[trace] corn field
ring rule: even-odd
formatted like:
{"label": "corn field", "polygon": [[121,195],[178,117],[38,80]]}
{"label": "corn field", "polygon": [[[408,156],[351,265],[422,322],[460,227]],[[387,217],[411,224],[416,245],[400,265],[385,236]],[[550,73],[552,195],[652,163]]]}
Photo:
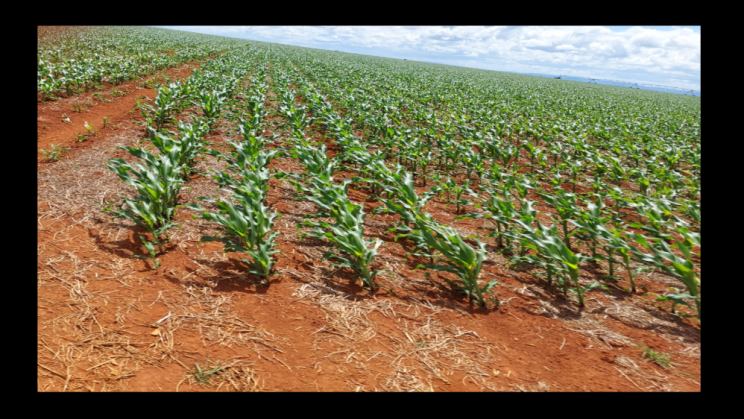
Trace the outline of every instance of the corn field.
{"label": "corn field", "polygon": [[[408,279],[387,269],[395,257],[445,285],[463,303],[492,317],[504,302],[501,281],[483,268],[498,258],[531,278],[528,287],[542,287],[555,297],[567,299],[579,314],[612,282],[620,284],[627,299],[647,298],[637,283],[647,272],[660,272],[677,281],[664,292],[650,296],[660,304],[670,304],[673,315],[701,321],[701,165],[700,98],[638,90],[208,36],[151,28],[94,28],[72,37],[39,40],[37,98],[43,103],[109,87],[194,60],[203,62],[189,77],[156,84],[157,96],[140,101],[136,110],[143,120],[143,135],[136,144],[118,147],[125,156],[111,159],[103,169],[115,173],[128,187],[129,194],[117,197],[105,211],[110,219],[134,223],[140,251],[131,256],[145,261],[149,270],[168,272],[167,253],[175,251],[172,234],[193,218],[210,224],[218,233],[201,237],[201,242],[215,242],[243,268],[241,280],[270,289],[284,273],[276,258],[292,246],[279,231],[285,216],[268,202],[272,188],[290,188],[296,200],[315,209],[292,225],[302,240],[312,240],[323,248],[323,257],[311,263],[342,270],[363,295],[395,294],[397,283]],[[186,201],[183,194],[196,174],[211,179],[215,194]],[[278,159],[294,162],[295,171],[278,170],[271,164]],[[384,222],[385,236],[369,231],[372,223]],[[440,203],[449,213],[446,217],[431,208]],[[463,225],[479,226],[464,232]]]}

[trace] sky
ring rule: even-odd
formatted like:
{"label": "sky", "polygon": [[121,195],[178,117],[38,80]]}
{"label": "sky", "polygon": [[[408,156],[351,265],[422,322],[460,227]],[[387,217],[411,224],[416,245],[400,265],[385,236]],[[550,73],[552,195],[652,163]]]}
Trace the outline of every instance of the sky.
{"label": "sky", "polygon": [[646,83],[700,91],[701,34],[699,26],[159,26],[166,28],[268,42],[330,50],[507,72],[551,74]]}

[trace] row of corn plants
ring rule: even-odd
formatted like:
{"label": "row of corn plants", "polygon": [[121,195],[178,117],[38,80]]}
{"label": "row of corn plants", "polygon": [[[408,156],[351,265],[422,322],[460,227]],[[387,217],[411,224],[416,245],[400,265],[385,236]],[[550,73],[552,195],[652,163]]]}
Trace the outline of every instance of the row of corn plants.
{"label": "row of corn plants", "polygon": [[[594,173],[593,190],[613,202],[610,197],[615,193],[614,206],[617,212],[610,217],[615,223],[613,232],[601,233],[604,239],[599,238],[596,228],[607,229],[597,218],[596,204],[594,212],[589,205],[577,206],[576,198],[564,193],[562,189],[556,188],[553,193],[542,193],[541,197],[552,206],[563,232],[563,237],[557,233],[555,228],[547,228],[540,226],[536,229],[533,225],[516,235],[511,236],[526,244],[531,242],[525,239],[524,234],[539,234],[532,242],[530,247],[521,246],[523,252],[537,247],[535,243],[543,244],[540,248],[543,254],[551,254],[554,260],[556,255],[563,255],[561,264],[549,267],[559,275],[564,272],[578,274],[574,267],[580,262],[591,258],[574,254],[571,247],[571,238],[578,239],[592,249],[592,259],[596,260],[602,256],[609,262],[610,276],[612,276],[616,255],[621,256],[622,264],[626,267],[633,292],[636,288],[630,263],[631,249],[635,249],[628,241],[627,226],[617,232],[621,219],[620,206],[625,202],[652,202],[666,199],[662,196],[655,198],[642,191],[638,199],[629,200],[627,196],[617,196],[618,187],[607,187],[601,178],[608,173],[612,182],[619,182],[626,179],[624,175],[625,171],[616,158],[593,161]],[[578,153],[571,154],[563,147],[555,147],[548,156],[535,146],[540,142],[533,134],[531,142],[523,142],[513,146],[510,141],[502,142],[507,148],[494,144],[493,135],[481,141],[475,142],[472,146],[480,153],[473,153],[473,149],[454,146],[449,148],[417,148],[420,141],[415,137],[402,135],[403,141],[394,142],[401,145],[388,149],[391,154],[400,156],[398,162],[403,162],[410,169],[431,167],[432,154],[428,154],[425,164],[409,163],[419,155],[426,155],[434,149],[444,162],[445,168],[451,168],[458,164],[462,164],[467,172],[465,177],[470,178],[472,173],[477,175],[478,181],[489,175],[493,180],[514,179],[519,171],[519,166],[512,166],[522,156],[527,155],[530,159],[528,167],[537,176],[527,177],[526,181],[538,177],[547,178],[554,184],[561,185],[562,173],[554,170],[560,164],[561,169],[571,169],[569,179],[575,180],[577,174],[582,173],[577,164],[571,164],[570,157],[575,156],[574,162],[586,156]],[[488,188],[504,187],[489,181],[485,189],[484,204],[489,205],[495,214],[489,218],[495,222],[497,229],[502,229],[512,221],[523,219],[528,206],[522,205],[522,211],[517,211],[511,200],[487,191]],[[462,194],[467,192],[470,196],[478,196],[467,184],[458,185],[448,177],[440,180],[440,191],[454,197],[453,201],[456,205],[467,203],[462,198]],[[401,130],[400,126],[388,124],[387,128],[372,128],[370,131],[395,135],[406,131],[410,133],[410,129]],[[544,243],[536,242],[547,234],[558,238],[562,246],[554,249]],[[579,296],[579,302],[583,304],[582,292],[588,287],[580,287],[576,281],[573,289]],[[596,250],[600,241],[611,254],[600,256]],[[672,228],[676,230],[687,228],[684,221],[678,218]],[[699,208],[688,204],[690,214],[699,220]],[[500,243],[503,243],[503,230],[496,235]],[[490,156],[490,162],[483,164],[482,156]],[[358,120],[368,121],[373,118],[360,116]],[[579,229],[569,229],[569,224],[576,226],[584,226]],[[641,257],[635,257],[634,261],[642,261]],[[523,127],[525,131],[529,131],[531,127]],[[652,230],[658,236],[659,229]],[[539,186],[541,182],[531,182]],[[653,221],[653,216],[645,218]],[[574,192],[577,183],[573,182]],[[588,289],[598,285],[591,284]],[[357,104],[356,108],[365,108]],[[364,166],[370,172],[370,166]],[[562,269],[553,269],[560,265]],[[644,208],[649,205],[639,204]],[[521,189],[519,183],[516,189]],[[508,131],[501,128],[501,132]],[[515,216],[519,212],[523,214]]]}
{"label": "row of corn plants", "polygon": [[[627,93],[609,99],[596,91],[553,81],[530,82],[522,76],[501,77],[495,85],[491,73],[457,69],[444,70],[419,63],[405,63],[360,56],[352,62],[342,55],[282,46],[255,46],[273,61],[271,72],[278,98],[277,116],[281,116],[287,154],[299,159],[307,171],[297,186],[336,223],[306,225],[314,236],[331,240],[364,219],[364,208],[346,199],[348,186],[365,188],[384,205],[374,211],[396,213],[401,223],[393,229],[416,245],[413,253],[427,259],[429,268],[454,271],[460,279],[454,284],[480,306],[489,287],[479,278],[481,266],[488,256],[480,240],[473,246],[452,229],[433,220],[423,209],[432,198],[450,204],[456,218],[482,218],[497,248],[517,263],[531,265],[548,284],[575,294],[580,305],[585,303],[584,293],[602,285],[579,280],[587,263],[604,263],[609,278],[622,276],[636,293],[639,268],[655,267],[679,278],[687,291],[668,293],[658,298],[700,309],[699,253],[700,239],[700,154],[699,107],[685,99],[674,102],[665,95]],[[227,114],[244,137],[249,134],[257,140],[263,127],[265,94],[259,89],[248,97],[252,112],[238,116],[231,100],[230,74],[217,85],[190,87],[189,99],[179,98],[182,87],[169,86],[150,108],[142,107],[154,129],[149,136],[168,135],[169,120],[185,106],[197,106],[210,128],[216,115]],[[329,159],[323,145],[313,143],[309,134],[321,131],[341,148],[335,159]],[[354,170],[357,175],[350,183],[333,181],[334,172],[344,168]],[[351,265],[361,262],[345,249],[330,257]],[[238,148],[253,147],[234,143],[232,159],[246,159]],[[354,232],[364,242],[362,228]],[[256,159],[271,160],[266,153]]]}
{"label": "row of corn plants", "polygon": [[[146,119],[146,129],[149,141],[148,146],[120,146],[140,161],[128,162],[120,158],[110,160],[107,166],[127,184],[135,188],[137,195],[133,198],[122,197],[117,210],[109,209],[116,218],[128,219],[146,230],[148,236],[138,235],[148,254],[135,256],[151,259],[153,270],[161,263],[156,257],[165,252],[165,246],[170,240],[169,230],[179,224],[174,221],[182,187],[194,170],[197,159],[207,152],[206,135],[210,130],[216,116],[205,113],[190,123],[174,120],[171,124],[176,131],[166,129],[162,115],[167,115],[168,119],[184,108],[194,95],[198,85],[202,90],[212,84],[219,84],[226,79],[223,75],[212,70],[215,66],[205,65],[205,72],[196,72],[188,79],[178,82],[170,82],[158,86],[158,96],[152,104],[139,105]],[[248,68],[236,69],[227,76],[229,80],[240,79]]]}
{"label": "row of corn plants", "polygon": [[[404,231],[402,235],[418,243],[416,255],[430,259],[430,263],[420,266],[436,270],[454,273],[459,279],[448,281],[453,289],[468,296],[469,301],[483,307],[486,302],[484,293],[489,292],[496,284],[496,280],[485,284],[479,278],[482,265],[487,256],[484,244],[478,241],[476,249],[466,243],[462,236],[452,228],[436,222],[423,208],[427,200],[433,196],[433,192],[420,197],[416,193],[412,176],[399,165],[392,169],[385,165],[381,155],[372,155],[354,134],[349,121],[340,117],[326,101],[308,83],[302,83],[301,79],[295,81],[302,85],[303,96],[311,98],[313,113],[324,123],[323,127],[334,135],[334,140],[341,146],[343,159],[357,164],[361,171],[370,177],[357,177],[353,181],[372,185],[387,196],[381,200],[387,205],[378,207],[374,213],[391,212],[400,215],[401,225],[391,230]],[[319,149],[312,155],[317,157],[303,160],[312,162],[307,167],[324,167],[313,163],[322,159],[325,149]],[[351,180],[347,180],[341,185],[332,185],[338,189],[345,188]],[[327,176],[321,168],[316,176]],[[332,177],[332,162],[323,166],[329,168]],[[321,204],[328,206],[327,201]],[[316,234],[322,233],[316,229]]]}

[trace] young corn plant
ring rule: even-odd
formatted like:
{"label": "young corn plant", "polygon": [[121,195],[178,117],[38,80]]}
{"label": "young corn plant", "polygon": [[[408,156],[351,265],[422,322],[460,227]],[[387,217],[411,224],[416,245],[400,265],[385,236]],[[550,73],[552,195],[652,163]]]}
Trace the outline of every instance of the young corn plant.
{"label": "young corn plant", "polygon": [[88,138],[96,134],[97,134],[94,130],[94,126],[87,123],[85,120],[84,125],[87,131],[86,137]]}
{"label": "young corn plant", "polygon": [[579,306],[584,308],[585,302],[583,296],[587,291],[597,287],[602,287],[597,282],[584,287],[580,286],[579,279],[580,270],[579,264],[584,261],[589,260],[589,258],[580,254],[573,253],[565,244],[561,239],[556,226],[554,225],[549,228],[544,227],[538,222],[541,234],[532,236],[532,248],[545,256],[554,260],[563,265],[563,268],[567,271],[573,286],[572,291],[577,295]]}
{"label": "young corn plant", "polygon": [[615,227],[619,227],[622,221],[622,215],[621,209],[624,208],[629,207],[633,202],[622,189],[616,186],[605,188],[604,192],[607,194],[602,197],[609,197],[615,202],[610,209],[611,213],[610,217],[615,225]]}
{"label": "young corn plant", "polygon": [[670,227],[677,218],[672,211],[672,203],[668,200],[663,198],[657,199],[652,199],[645,197],[641,197],[641,199],[631,205],[641,217],[645,218],[645,223],[633,223],[629,226],[636,228],[640,228],[648,232],[655,237],[664,240],[671,240],[671,236],[668,231]]}
{"label": "young corn plant", "polygon": [[146,164],[137,163],[131,164],[121,159],[113,159],[108,162],[107,167],[116,173],[123,181],[136,189],[139,195],[133,199],[123,198],[119,210],[114,210],[115,218],[125,218],[146,229],[153,237],[152,244],[143,239],[143,243],[153,261],[155,256],[153,244],[157,246],[159,253],[164,253],[163,245],[170,240],[167,230],[177,225],[172,221],[178,202],[178,198],[183,181],[181,176],[182,168],[178,164],[178,156],[180,149],[175,145],[168,153],[155,156],[143,149],[131,147],[121,147],[134,156],[144,160]]}
{"label": "young corn plant", "polygon": [[165,155],[170,155],[172,150],[177,150],[176,159],[174,163],[182,167],[182,176],[184,180],[188,180],[188,176],[193,172],[197,157],[201,155],[206,149],[206,144],[203,138],[208,129],[206,124],[199,123],[193,124],[180,122],[179,126],[180,134],[171,131],[165,132],[159,132],[148,125],[147,130],[150,136],[150,140],[161,153]]}
{"label": "young corn plant", "polygon": [[292,153],[293,157],[297,158],[307,171],[308,176],[317,177],[321,179],[325,182],[330,182],[339,163],[334,159],[327,157],[327,149],[323,143],[317,148],[309,146],[298,145],[293,148]]}
{"label": "young corn plant", "polygon": [[462,155],[468,152],[468,150],[466,146],[459,143],[452,141],[447,147],[440,151],[440,152],[444,154],[445,158],[449,160],[449,163],[445,164],[444,169],[451,171],[451,173],[457,173],[462,166],[462,162],[460,160]]}
{"label": "young corn plant", "polygon": [[427,174],[429,166],[431,166],[434,159],[434,154],[431,150],[427,150],[421,153],[421,159],[418,163],[422,170],[422,174],[423,184],[422,186],[427,187]]}
{"label": "young corn plant", "polygon": [[308,233],[304,233],[303,237],[307,235],[321,240],[325,239],[334,244],[342,253],[337,255],[335,248],[324,254],[323,258],[338,260],[334,265],[353,269],[359,276],[366,288],[373,292],[378,288],[374,278],[386,270],[371,270],[371,264],[378,253],[378,249],[383,242],[379,239],[365,240],[363,236],[363,224],[365,217],[364,206],[360,204],[353,204],[344,196],[336,199],[330,206],[330,212],[337,223],[332,224],[325,222],[306,222],[301,225],[315,227]]}
{"label": "young corn plant", "polygon": [[414,180],[411,174],[397,166],[396,171],[390,171],[382,175],[381,183],[386,192],[388,197],[382,200],[386,206],[378,206],[373,212],[374,214],[392,212],[399,214],[401,223],[399,227],[390,229],[392,231],[397,230],[412,231],[407,226],[409,222],[413,228],[415,226],[416,220],[422,217],[424,213],[423,209],[425,205],[436,193],[433,189],[420,196],[416,193]]}
{"label": "young corn plant", "polygon": [[689,217],[697,224],[697,228],[700,229],[701,219],[701,202],[694,200],[685,200],[681,205],[680,211],[685,215]]}
{"label": "young corn plant", "polygon": [[458,185],[456,181],[450,177],[448,177],[440,183],[436,188],[431,191],[436,192],[442,192],[446,193],[448,203],[455,203],[456,207],[456,214],[460,214],[460,206],[470,205],[470,201],[462,198],[465,193],[472,196],[477,196],[477,193],[472,190],[469,186],[471,181],[468,178],[462,185]]}
{"label": "young corn plant", "polygon": [[[524,234],[534,234],[535,230],[534,224],[537,220],[537,211],[533,208],[534,201],[522,200],[520,202],[520,206],[519,210],[513,212],[512,222],[518,227],[509,230],[503,234],[510,240],[519,244],[519,250],[518,254],[520,257],[525,255],[527,250],[527,244],[530,242]],[[509,251],[509,246],[505,250]]]}
{"label": "young corn plant", "polygon": [[633,180],[638,184],[641,194],[645,195],[649,195],[651,192],[651,185],[655,179],[653,175],[643,168],[637,168],[632,171],[633,176]]}
{"label": "young corn plant", "polygon": [[530,178],[525,176],[505,175],[502,185],[503,195],[511,194],[521,200],[525,200],[530,190],[535,188],[534,182]]}
{"label": "young corn plant", "polygon": [[220,114],[227,101],[228,96],[228,92],[224,90],[215,90],[203,89],[194,94],[195,99],[191,103],[199,107],[209,123],[210,127],[213,126],[216,119]]}
{"label": "young corn plant", "polygon": [[365,182],[363,187],[370,190],[372,196],[379,198],[384,190],[381,180],[389,175],[390,169],[386,166],[385,161],[386,155],[379,153],[372,154],[364,150],[351,150],[346,157],[349,161],[358,166],[357,171],[364,177],[356,177],[352,180],[356,183]]}
{"label": "young corn plant", "polygon": [[242,117],[238,117],[238,127],[239,131],[243,137],[246,144],[253,154],[275,140],[278,136],[273,136],[269,138],[265,138],[261,135],[257,134],[259,130],[254,120]]}
{"label": "young corn plant", "polygon": [[611,278],[614,274],[613,264],[615,263],[614,256],[616,254],[621,255],[622,265],[626,270],[631,287],[631,292],[636,293],[636,288],[634,271],[631,266],[631,246],[626,242],[625,237],[620,230],[613,228],[609,228],[603,225],[597,226],[598,238],[604,242],[603,247],[606,254],[605,260],[607,260],[609,265],[609,275]]}
{"label": "young corn plant", "polygon": [[178,85],[173,83],[173,86],[161,86],[158,90],[158,94],[151,104],[142,102],[138,100],[138,104],[141,113],[148,123],[148,125],[154,125],[159,131],[171,117],[177,106],[178,92]]}
{"label": "young corn plant", "polygon": [[534,166],[535,159],[542,154],[541,150],[535,145],[529,142],[525,142],[521,144],[521,148],[527,151],[527,152],[530,157],[530,170],[534,172],[535,164]]}
{"label": "young corn plant", "polygon": [[567,164],[568,171],[570,172],[570,181],[572,185],[572,192],[576,194],[576,187],[579,183],[579,175],[583,172],[586,163],[582,160],[572,159]]}
{"label": "young corn plant", "polygon": [[515,166],[510,164],[516,161],[519,155],[519,148],[507,142],[504,142],[501,147],[494,147],[492,151],[492,155],[496,161],[497,159],[505,169],[511,165],[511,170],[513,172],[517,171]]}
{"label": "young corn plant", "polygon": [[400,151],[398,163],[403,165],[415,175],[420,159],[419,156],[424,152],[425,144],[420,139],[415,137],[413,138],[407,138],[405,142],[399,143]]}
{"label": "young corn plant", "polygon": [[484,193],[479,196],[480,203],[473,204],[475,207],[483,209],[486,213],[474,213],[466,214],[456,217],[455,220],[463,218],[477,219],[484,218],[495,224],[495,228],[488,228],[490,231],[489,236],[497,238],[499,247],[504,247],[503,235],[514,217],[516,210],[512,201],[509,198],[501,199],[496,191],[491,188],[483,188]]}
{"label": "young corn plant", "polygon": [[687,289],[687,294],[675,296],[678,298],[686,298],[694,300],[697,310],[697,317],[701,320],[700,280],[694,269],[694,264],[691,258],[691,246],[688,240],[679,241],[675,240],[676,244],[674,246],[684,255],[681,257],[675,254],[665,240],[655,239],[650,239],[635,233],[634,238],[638,243],[652,251],[651,255],[641,252],[633,248],[635,256],[644,262],[650,263],[659,268],[675,276],[681,280]]}
{"label": "young corn plant", "polygon": [[529,230],[524,230],[521,234],[525,241],[527,242],[526,247],[535,250],[535,254],[524,254],[520,256],[513,256],[509,258],[510,262],[523,263],[536,266],[545,270],[545,281],[551,286],[555,284],[561,287],[565,295],[569,291],[571,285],[566,276],[568,272],[564,264],[554,258],[545,252],[542,252],[538,245],[537,240],[543,238],[542,229],[531,229]]}
{"label": "young corn plant", "polygon": [[461,155],[461,159],[464,164],[466,171],[466,178],[469,183],[469,181],[473,172],[475,172],[477,176],[479,183],[481,179],[482,179],[486,169],[487,161],[485,156],[479,152],[475,152],[471,149],[467,148]]}
{"label": "young corn plant", "polygon": [[52,144],[50,150],[40,149],[40,151],[44,156],[44,160],[48,162],[54,162],[59,161],[63,152],[71,149]]}
{"label": "young corn plant", "polygon": [[210,212],[195,204],[184,205],[190,209],[202,213],[196,217],[215,222],[222,226],[223,230],[219,236],[203,236],[200,241],[221,241],[224,245],[224,252],[246,252],[252,260],[240,259],[249,265],[248,273],[252,273],[262,278],[262,284],[268,285],[274,264],[272,255],[279,252],[273,239],[278,235],[278,231],[271,231],[274,225],[274,220],[281,215],[276,211],[270,212],[268,207],[263,204],[266,193],[266,187],[253,179],[246,178],[236,181],[226,175],[218,175],[219,179],[229,188],[233,190],[232,201],[226,200],[217,200],[200,196],[199,200],[212,203],[221,210],[217,213]]}
{"label": "young corn plant", "polygon": [[478,241],[475,249],[466,243],[459,233],[450,227],[434,223],[420,222],[418,224],[420,234],[423,240],[430,249],[438,251],[438,254],[431,253],[427,256],[438,261],[430,264],[418,266],[429,268],[434,270],[452,272],[461,279],[453,281],[448,281],[454,289],[467,295],[470,302],[482,307],[486,305],[485,293],[490,292],[498,283],[495,279],[483,285],[483,281],[478,279],[481,271],[483,262],[488,258],[485,244]]}
{"label": "young corn plant", "polygon": [[595,193],[599,192],[604,184],[603,180],[605,176],[609,169],[610,163],[609,164],[608,159],[601,154],[597,153],[590,153],[588,157],[589,161],[591,165],[593,180],[592,181],[592,186]]}
{"label": "young corn plant", "polygon": [[292,132],[298,133],[300,134],[299,138],[304,138],[304,132],[308,126],[309,127],[313,120],[313,118],[307,116],[307,106],[303,105],[298,105],[286,102],[279,106],[279,112],[287,118],[287,124]]}
{"label": "young corn plant", "polygon": [[148,241],[143,235],[139,235],[140,240],[147,252],[147,255],[132,255],[133,258],[149,259],[152,265],[152,269],[157,269],[160,265],[160,260],[156,258],[158,252],[155,248],[155,243]]}
{"label": "young corn plant", "polygon": [[257,94],[248,98],[247,104],[251,114],[247,118],[243,117],[239,118],[241,126],[250,127],[250,130],[253,135],[257,135],[262,129],[264,125],[264,120],[267,113],[265,106],[265,95],[261,94]]}
{"label": "young corn plant", "polygon": [[597,250],[600,233],[599,228],[610,220],[601,213],[604,207],[601,199],[597,199],[596,204],[588,201],[586,210],[577,214],[577,220],[570,219],[570,222],[579,228],[572,233],[580,240],[587,242],[592,252],[592,259],[597,259],[598,255]]}
{"label": "young corn plant", "polygon": [[304,193],[304,198],[315,204],[319,209],[318,213],[305,215],[304,218],[311,218],[326,217],[333,218],[342,223],[344,222],[344,218],[339,215],[340,204],[348,201],[347,195],[348,185],[352,182],[349,178],[338,184],[328,182],[319,177],[308,179],[308,186],[297,183],[298,191]]}
{"label": "young corn plant", "polygon": [[365,287],[374,292],[377,288],[374,278],[385,270],[375,271],[371,269],[371,264],[382,241],[378,239],[368,241],[363,238],[363,223],[366,216],[363,205],[352,203],[346,196],[348,184],[352,181],[348,179],[340,184],[334,184],[319,176],[308,179],[309,186],[305,187],[297,183],[298,188],[306,194],[305,198],[315,204],[320,209],[316,214],[305,216],[309,218],[327,217],[335,220],[334,224],[323,221],[318,222],[308,221],[301,223],[298,227],[312,227],[311,231],[303,234],[302,237],[309,236],[333,243],[343,253],[337,254],[334,249],[324,254],[324,258],[331,259],[339,261],[335,265],[353,269],[359,276]]}
{"label": "young corn plant", "polygon": [[571,234],[568,230],[568,221],[575,217],[580,210],[577,204],[576,194],[568,193],[559,188],[556,195],[552,195],[547,193],[541,193],[542,198],[556,210],[560,222],[563,228],[564,242],[569,251],[571,249],[570,236]]}
{"label": "young corn plant", "polygon": [[280,153],[278,149],[265,150],[261,148],[267,141],[261,137],[252,137],[253,141],[236,142],[229,140],[225,141],[231,146],[232,150],[230,155],[226,155],[216,150],[210,151],[210,154],[220,159],[224,158],[230,167],[240,172],[247,171],[251,172],[260,171],[267,167],[273,158]]}

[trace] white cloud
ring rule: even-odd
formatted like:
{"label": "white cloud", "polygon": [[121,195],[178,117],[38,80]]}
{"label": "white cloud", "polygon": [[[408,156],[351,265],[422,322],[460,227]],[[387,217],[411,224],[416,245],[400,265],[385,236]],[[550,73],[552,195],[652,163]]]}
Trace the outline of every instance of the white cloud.
{"label": "white cloud", "polygon": [[569,44],[561,44],[556,47],[556,50],[561,51],[567,51],[576,50],[578,49],[574,46]]}
{"label": "white cloud", "polygon": [[680,87],[699,88],[700,78],[700,33],[687,28],[674,28],[663,30],[635,27],[622,31],[613,31],[602,26],[516,27],[503,27],[463,26],[459,27],[411,26],[260,26],[221,27],[185,27],[181,29],[273,42],[362,53],[375,51],[375,55],[384,55],[473,67],[507,71],[584,75],[596,78],[616,78],[624,75],[626,80],[639,82],[664,79],[687,80],[687,85]]}

